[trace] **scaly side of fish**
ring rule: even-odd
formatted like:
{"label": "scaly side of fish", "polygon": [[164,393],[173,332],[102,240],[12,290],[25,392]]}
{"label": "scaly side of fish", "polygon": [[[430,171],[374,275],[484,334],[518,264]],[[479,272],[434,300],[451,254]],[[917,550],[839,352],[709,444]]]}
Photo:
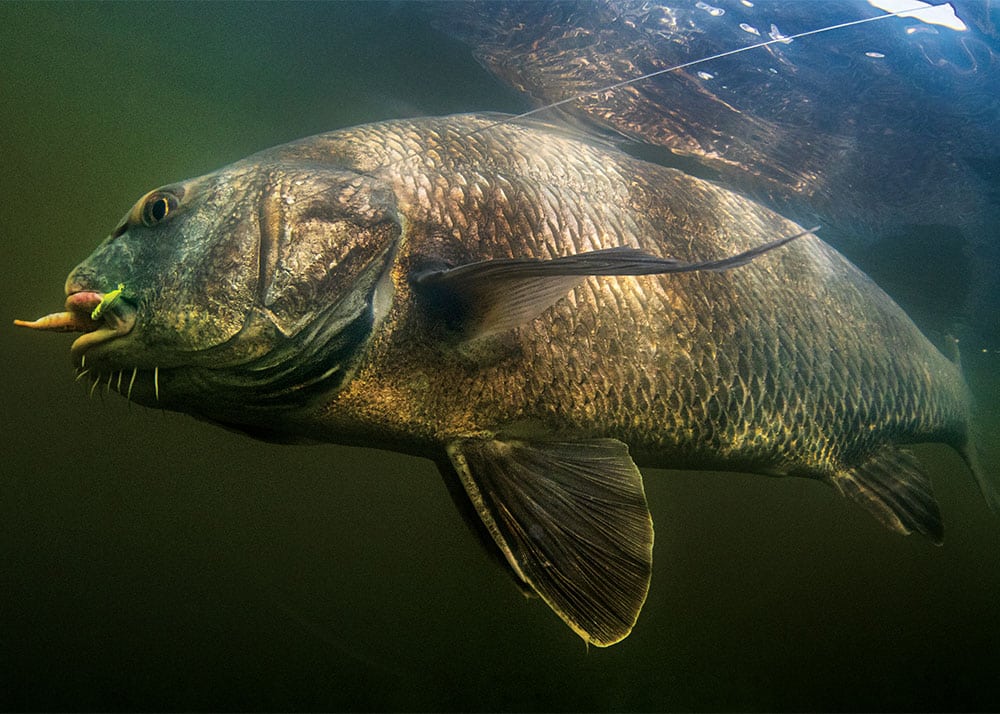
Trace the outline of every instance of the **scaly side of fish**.
{"label": "scaly side of fish", "polygon": [[[205,177],[159,189],[140,200],[115,233],[67,279],[67,310],[39,321],[39,328],[86,330],[72,350],[77,363],[97,376],[132,373],[129,389],[134,400],[185,412],[265,438],[374,445],[431,458],[525,589],[539,594],[580,636],[600,646],[618,642],[630,633],[649,588],[653,532],[638,465],[723,469],[821,478],[895,530],[942,539],[941,517],[927,475],[900,444],[935,441],[951,444],[968,458],[969,399],[958,368],[933,347],[885,293],[829,246],[778,215],[724,188],[548,128],[499,123],[494,115],[374,123],[273,148]],[[101,305],[102,322],[83,313]]]}

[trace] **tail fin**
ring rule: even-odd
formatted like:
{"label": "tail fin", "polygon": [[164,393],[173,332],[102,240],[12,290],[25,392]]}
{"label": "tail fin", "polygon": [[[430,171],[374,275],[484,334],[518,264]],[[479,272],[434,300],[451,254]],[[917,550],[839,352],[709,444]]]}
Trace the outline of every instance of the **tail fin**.
{"label": "tail fin", "polygon": [[979,444],[983,443],[983,426],[980,421],[975,396],[966,381],[959,348],[959,339],[949,335],[947,341],[948,350],[947,355],[957,366],[967,390],[970,405],[966,441],[957,450],[973,474],[981,493],[991,509],[995,514],[1000,515],[1000,489],[994,479],[989,477],[982,466]]}
{"label": "tail fin", "polygon": [[981,493],[994,515],[1000,516],[1000,492],[994,479],[989,476],[982,467],[977,444],[977,436],[981,431],[974,421],[969,427],[969,434],[965,445],[958,449],[959,454],[972,472]]}
{"label": "tail fin", "polygon": [[975,477],[981,493],[994,513],[1000,517],[1000,491],[994,479],[990,478],[982,467],[977,444],[982,443],[979,437],[983,430],[975,419],[970,422],[966,444],[957,450]]}

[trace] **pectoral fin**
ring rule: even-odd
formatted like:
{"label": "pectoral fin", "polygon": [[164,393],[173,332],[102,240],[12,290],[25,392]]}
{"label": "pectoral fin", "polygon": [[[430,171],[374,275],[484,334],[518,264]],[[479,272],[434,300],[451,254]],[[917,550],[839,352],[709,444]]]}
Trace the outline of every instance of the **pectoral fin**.
{"label": "pectoral fin", "polygon": [[449,444],[446,452],[478,515],[519,580],[535,591],[576,633],[597,646],[609,646],[629,635],[645,600],[651,576],[653,529],[640,474],[628,454],[626,445],[610,438],[576,442],[539,442],[462,439]]}
{"label": "pectoral fin", "polygon": [[886,446],[862,464],[836,473],[831,480],[834,486],[844,495],[863,506],[888,528],[903,534],[909,534],[915,531],[927,536],[939,545],[943,540],[943,527],[939,506],[934,496],[931,482],[914,456],[895,447]]}
{"label": "pectoral fin", "polygon": [[415,288],[422,294],[430,309],[467,338],[478,337],[507,330],[530,321],[556,302],[589,276],[636,276],[701,271],[722,271],[745,265],[760,255],[819,229],[815,228],[772,241],[738,254],[721,259],[686,263],[675,259],[655,256],[633,248],[621,247],[581,253],[550,259],[500,259],[483,261],[450,268],[423,271],[411,278]]}

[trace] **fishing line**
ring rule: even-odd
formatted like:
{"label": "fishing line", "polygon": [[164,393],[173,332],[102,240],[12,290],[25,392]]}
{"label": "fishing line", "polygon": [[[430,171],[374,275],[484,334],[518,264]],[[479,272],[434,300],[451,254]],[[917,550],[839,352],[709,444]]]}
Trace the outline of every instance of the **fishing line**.
{"label": "fishing line", "polygon": [[[696,66],[704,63],[781,43],[787,44],[796,39],[896,17],[918,15],[919,13],[951,6],[945,2],[940,4],[897,11],[891,13],[839,23],[786,36],[782,35],[768,40],[711,55],[650,72],[636,77],[616,82],[598,89],[587,91],[519,114],[513,115],[470,131],[461,137],[465,138],[557,108],[588,97],[612,91],[662,75]],[[422,155],[423,151],[418,151],[390,163],[394,164],[400,161]]]}
{"label": "fishing line", "polygon": [[[587,91],[519,114],[508,116],[496,121],[459,134],[459,138],[469,138],[498,127],[513,123],[591,96],[609,92],[662,75],[681,70],[723,58],[781,43],[786,44],[801,38],[879,21],[895,17],[915,16],[923,12],[951,6],[947,1],[936,5],[901,10],[871,17],[858,19],[801,32],[787,36],[780,35],[771,39],[740,47],[682,63],[624,80],[596,89]],[[426,155],[429,148],[408,151],[403,155],[380,165],[376,170],[383,170],[411,159]]]}
{"label": "fishing line", "polygon": [[948,6],[949,2],[936,5],[930,5],[922,8],[903,10],[892,13],[840,23],[787,36],[780,35],[769,40],[722,52],[662,69],[650,72],[634,78],[623,80],[599,89],[585,92],[511,117],[507,121],[514,121],[538,114],[590,96],[614,90],[668,73],[685,69],[708,62],[779,43],[787,43],[800,38],[904,15],[914,15],[925,11]]}
{"label": "fishing line", "polygon": [[[793,34],[774,36],[770,39],[685,62],[581,93],[516,115],[511,115],[468,131],[459,133],[459,138],[465,139],[518,121],[591,96],[609,92],[665,74],[685,69],[712,61],[780,43],[787,44],[797,39],[901,16],[914,16],[920,13],[951,6],[947,1],[936,5],[907,9],[870,17],[853,20]],[[375,172],[396,166],[408,160],[426,155],[430,148],[406,150],[404,154],[396,158],[390,158],[376,168]],[[375,178],[373,173],[366,171],[362,174]]]}

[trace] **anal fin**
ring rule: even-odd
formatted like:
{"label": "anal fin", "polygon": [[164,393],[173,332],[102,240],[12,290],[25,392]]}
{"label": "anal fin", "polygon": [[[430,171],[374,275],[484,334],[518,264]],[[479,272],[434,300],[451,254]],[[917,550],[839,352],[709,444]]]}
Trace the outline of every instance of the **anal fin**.
{"label": "anal fin", "polygon": [[447,447],[448,456],[473,506],[518,579],[535,591],[570,627],[590,643],[606,647],[623,639],[631,632],[648,592],[651,573],[653,530],[639,471],[629,457],[626,445],[610,438],[577,442],[515,441],[470,438],[453,441]]}
{"label": "anal fin", "polygon": [[939,506],[934,496],[931,482],[917,459],[911,454],[892,446],[885,446],[860,465],[839,471],[830,480],[842,494],[863,506],[887,527],[903,534],[917,532],[927,536],[939,545],[943,540],[943,526]]}

